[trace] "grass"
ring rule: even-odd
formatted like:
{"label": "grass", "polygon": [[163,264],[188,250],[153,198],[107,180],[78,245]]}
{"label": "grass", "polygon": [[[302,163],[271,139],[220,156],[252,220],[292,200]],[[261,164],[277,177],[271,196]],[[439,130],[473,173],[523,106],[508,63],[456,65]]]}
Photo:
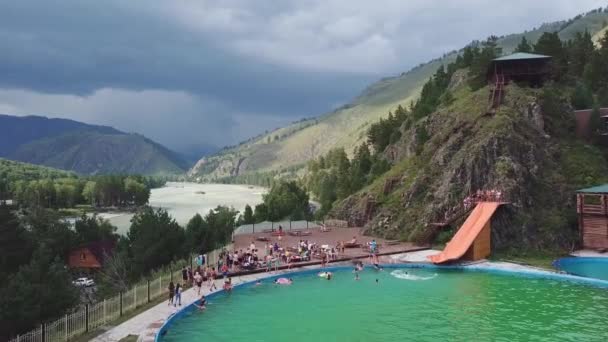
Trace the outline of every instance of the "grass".
{"label": "grass", "polygon": [[[150,301],[150,303],[147,303],[133,310],[127,312],[123,314],[123,316],[116,319],[108,323],[107,325],[75,338],[74,338],[69,341],[78,342],[84,342],[89,341],[94,338],[104,333],[108,330],[121,324],[134,317],[167,300],[166,296],[162,295],[157,298]],[[130,335],[119,341],[136,341],[138,336],[135,336],[135,339],[128,339],[133,337],[135,335]]]}

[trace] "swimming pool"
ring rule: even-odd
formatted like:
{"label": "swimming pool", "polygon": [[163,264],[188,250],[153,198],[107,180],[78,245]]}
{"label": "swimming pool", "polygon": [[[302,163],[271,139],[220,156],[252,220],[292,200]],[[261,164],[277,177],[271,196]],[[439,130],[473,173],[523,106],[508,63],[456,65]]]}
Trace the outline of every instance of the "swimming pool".
{"label": "swimming pool", "polygon": [[207,310],[201,312],[193,308],[185,309],[171,322],[166,325],[160,341],[368,341],[392,341],[403,340],[432,341],[447,340],[470,341],[502,340],[507,341],[525,340],[546,341],[565,340],[604,341],[608,339],[608,315],[599,314],[608,310],[608,289],[566,281],[481,272],[472,272],[453,269],[432,269],[388,268],[379,272],[366,269],[357,282],[351,270],[342,268],[335,271],[332,281],[323,280],[311,272],[293,275],[294,283],[290,286],[273,285],[271,280],[266,280],[259,286],[248,284],[237,288],[230,294],[220,293],[210,298]]}
{"label": "swimming pool", "polygon": [[565,272],[580,276],[608,280],[608,258],[596,257],[568,257],[559,259],[554,262],[555,267]]}

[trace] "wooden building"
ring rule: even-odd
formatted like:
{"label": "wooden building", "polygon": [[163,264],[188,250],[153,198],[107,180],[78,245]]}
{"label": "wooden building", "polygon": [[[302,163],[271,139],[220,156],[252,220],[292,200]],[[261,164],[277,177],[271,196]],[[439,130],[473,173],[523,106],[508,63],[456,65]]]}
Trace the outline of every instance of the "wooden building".
{"label": "wooden building", "polygon": [[532,86],[537,86],[542,84],[550,74],[551,68],[550,66],[551,56],[519,52],[493,59],[487,71],[487,79],[490,84],[494,84],[497,80],[501,79],[506,85],[510,82],[525,82]]}
{"label": "wooden building", "polygon": [[[591,117],[592,109],[584,109],[582,110],[575,110],[574,114],[576,122],[576,135],[580,138],[587,138],[589,135],[589,122]],[[608,133],[608,107],[600,108],[600,116],[604,123],[604,131]]]}
{"label": "wooden building", "polygon": [[93,269],[99,269],[102,267],[106,257],[112,254],[115,246],[114,241],[109,240],[105,241],[101,241],[81,246],[71,251],[68,257],[68,264],[70,268]]}
{"label": "wooden building", "polygon": [[588,249],[608,249],[608,184],[602,185],[577,191],[577,210],[580,234],[583,248]]}
{"label": "wooden building", "polygon": [[489,98],[489,111],[491,111],[500,105],[504,97],[504,87],[511,82],[525,83],[531,86],[541,86],[551,73],[551,56],[518,52],[512,54],[494,59],[489,65],[486,76],[487,81],[491,88]]}

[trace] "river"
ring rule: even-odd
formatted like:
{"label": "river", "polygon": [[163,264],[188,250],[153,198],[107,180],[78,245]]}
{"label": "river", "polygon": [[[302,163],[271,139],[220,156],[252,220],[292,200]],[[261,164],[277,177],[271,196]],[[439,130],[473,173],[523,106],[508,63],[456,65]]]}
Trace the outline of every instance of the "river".
{"label": "river", "polygon": [[[262,202],[262,195],[267,190],[263,188],[244,185],[214,184],[202,184],[179,182],[168,182],[164,187],[151,190],[151,195],[149,201],[150,206],[167,210],[170,215],[181,225],[185,227],[188,221],[197,213],[204,215],[212,209],[220,205],[233,207],[242,212],[247,203],[252,207]],[[134,214],[128,213],[104,213],[99,215],[109,220],[113,225],[117,226],[119,234],[126,234],[130,226],[130,220]]]}

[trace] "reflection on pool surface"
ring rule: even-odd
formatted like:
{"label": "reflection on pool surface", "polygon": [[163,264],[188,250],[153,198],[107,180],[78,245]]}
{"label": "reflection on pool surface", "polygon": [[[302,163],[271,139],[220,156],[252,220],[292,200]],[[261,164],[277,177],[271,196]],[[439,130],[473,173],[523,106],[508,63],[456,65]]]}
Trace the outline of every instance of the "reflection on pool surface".
{"label": "reflection on pool surface", "polygon": [[596,257],[569,257],[567,258],[562,258],[554,262],[554,266],[562,271],[579,276],[608,280],[608,258]]}
{"label": "reflection on pool surface", "polygon": [[524,340],[547,341],[565,340],[582,341],[608,341],[608,315],[604,314],[608,309],[608,289],[557,280],[531,278],[481,272],[467,272],[458,270],[402,268],[377,271],[366,269],[356,281],[350,269],[336,270],[331,281],[320,278],[315,274],[293,275],[294,283],[289,286],[274,285],[270,279],[257,286],[250,284],[236,288],[231,295],[220,294],[209,299],[209,304],[204,312],[190,309],[171,323],[161,341],[410,341],[488,341],[492,340],[515,341]]}

